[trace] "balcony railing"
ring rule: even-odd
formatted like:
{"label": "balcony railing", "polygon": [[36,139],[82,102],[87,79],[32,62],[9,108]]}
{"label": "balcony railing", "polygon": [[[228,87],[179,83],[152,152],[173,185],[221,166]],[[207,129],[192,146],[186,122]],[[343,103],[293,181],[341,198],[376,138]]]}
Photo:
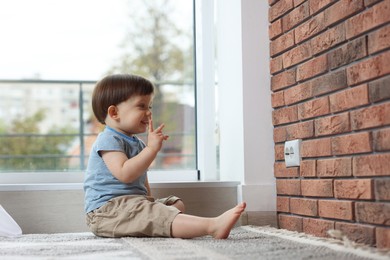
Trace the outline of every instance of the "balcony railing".
{"label": "balcony railing", "polygon": [[[43,171],[64,171],[85,170],[90,150],[93,142],[103,127],[95,121],[91,108],[91,97],[95,82],[91,81],[16,80],[0,80],[0,172]],[[172,89],[170,93],[163,93],[165,99],[169,100],[170,104],[165,111],[164,118],[174,118],[176,119],[165,124],[175,126],[167,133],[170,138],[152,165],[152,169],[158,170],[173,169],[196,169],[195,134],[195,114],[194,109],[191,105],[175,103],[175,90],[191,89],[191,83],[163,82],[157,85],[162,88]],[[142,134],[140,138],[145,140],[146,136]]]}

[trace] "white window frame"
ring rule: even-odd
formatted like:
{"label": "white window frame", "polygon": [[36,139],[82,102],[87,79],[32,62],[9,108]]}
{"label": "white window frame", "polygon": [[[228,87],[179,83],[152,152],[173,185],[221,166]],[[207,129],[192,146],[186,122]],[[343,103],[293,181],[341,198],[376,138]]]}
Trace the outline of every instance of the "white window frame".
{"label": "white window frame", "polygon": [[196,30],[195,34],[196,60],[196,102],[197,142],[197,164],[200,175],[200,180],[205,181],[211,181],[219,180],[219,177],[217,168],[216,147],[215,133],[216,129],[215,92],[215,59],[214,50],[215,46],[214,39],[215,35],[214,28],[214,0],[195,0],[195,26]]}

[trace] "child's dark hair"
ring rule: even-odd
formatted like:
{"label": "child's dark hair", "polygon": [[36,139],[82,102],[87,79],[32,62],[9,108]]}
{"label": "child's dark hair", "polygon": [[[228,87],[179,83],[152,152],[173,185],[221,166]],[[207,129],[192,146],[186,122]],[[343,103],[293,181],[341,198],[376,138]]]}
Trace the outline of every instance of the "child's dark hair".
{"label": "child's dark hair", "polygon": [[105,124],[105,120],[107,115],[108,108],[112,105],[116,105],[128,99],[134,95],[150,95],[154,93],[154,87],[152,83],[148,80],[140,76],[128,74],[117,74],[111,75],[105,77],[98,82],[95,87],[92,96],[92,108],[95,116],[100,123]]}

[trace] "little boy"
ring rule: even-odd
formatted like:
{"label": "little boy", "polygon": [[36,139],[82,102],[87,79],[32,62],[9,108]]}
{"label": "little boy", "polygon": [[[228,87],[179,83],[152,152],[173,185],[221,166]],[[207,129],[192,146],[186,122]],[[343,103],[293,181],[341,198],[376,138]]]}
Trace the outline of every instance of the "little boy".
{"label": "little boy", "polygon": [[[184,205],[180,198],[172,196],[162,200],[155,200],[151,195],[147,174],[148,168],[156,157],[161,148],[163,143],[169,137],[163,134],[163,124],[155,129],[153,127],[151,107],[154,90],[153,84],[148,80],[139,76],[124,74],[107,76],[97,83],[92,96],[92,107],[97,120],[105,126],[104,131],[99,134],[92,148],[90,155],[84,183],[85,199],[85,210],[87,214],[87,225],[96,236],[109,237],[138,236],[191,238],[208,235],[218,239],[226,239],[246,206],[244,202],[214,218],[205,218],[184,214]],[[146,145],[135,135],[148,131],[147,145]]]}

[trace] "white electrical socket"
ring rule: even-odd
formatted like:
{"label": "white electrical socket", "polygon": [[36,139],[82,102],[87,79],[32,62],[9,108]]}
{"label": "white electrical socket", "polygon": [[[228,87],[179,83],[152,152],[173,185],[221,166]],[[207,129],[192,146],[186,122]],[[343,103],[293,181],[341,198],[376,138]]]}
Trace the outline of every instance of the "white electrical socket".
{"label": "white electrical socket", "polygon": [[301,157],[300,153],[301,139],[295,139],[297,140],[286,141],[285,143],[284,150],[284,154],[286,167],[300,166]]}

